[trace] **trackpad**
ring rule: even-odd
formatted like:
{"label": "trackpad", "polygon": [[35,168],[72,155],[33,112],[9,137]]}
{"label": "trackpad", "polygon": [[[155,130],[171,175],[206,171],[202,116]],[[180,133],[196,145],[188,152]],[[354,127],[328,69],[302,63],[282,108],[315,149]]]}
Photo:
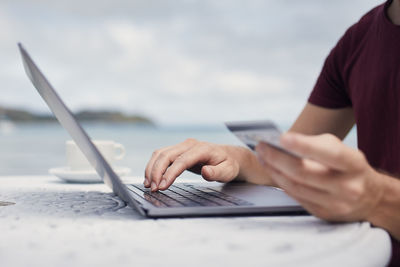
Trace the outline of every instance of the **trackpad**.
{"label": "trackpad", "polygon": [[256,205],[269,206],[300,206],[300,204],[296,201],[290,197],[283,191],[274,187],[260,185],[256,185],[247,183],[230,183],[226,184],[216,184],[212,186],[212,188],[226,194],[234,196],[252,203]]}

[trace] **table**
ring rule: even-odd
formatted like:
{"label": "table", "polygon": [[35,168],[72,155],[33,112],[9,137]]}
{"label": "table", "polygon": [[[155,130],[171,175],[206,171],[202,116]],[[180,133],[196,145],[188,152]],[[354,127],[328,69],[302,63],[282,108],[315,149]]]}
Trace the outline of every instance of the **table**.
{"label": "table", "polygon": [[[14,202],[14,205],[0,206],[0,266],[160,266],[338,266],[384,266],[389,261],[391,250],[389,235],[382,229],[372,228],[368,222],[339,224],[330,224],[311,216],[270,216],[201,218],[146,219],[126,205],[103,184],[78,184],[64,183],[52,176],[11,176],[0,178],[0,201]],[[132,177],[129,181],[142,181]]]}

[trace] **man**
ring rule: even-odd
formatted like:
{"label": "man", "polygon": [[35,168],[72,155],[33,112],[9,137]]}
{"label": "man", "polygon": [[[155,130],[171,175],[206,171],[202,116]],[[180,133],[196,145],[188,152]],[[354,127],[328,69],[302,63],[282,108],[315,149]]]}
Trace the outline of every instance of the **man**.
{"label": "man", "polygon": [[[228,182],[236,179],[254,183],[277,186],[283,189],[313,215],[329,221],[368,221],[374,225],[385,229],[391,234],[394,244],[392,262],[399,262],[398,243],[400,234],[400,149],[400,0],[391,0],[370,11],[348,30],[333,49],[327,58],[321,73],[305,107],[289,131],[281,137],[281,144],[286,148],[304,156],[302,160],[281,152],[261,142],[256,148],[257,157],[247,148],[212,144],[189,139],[180,144],[155,151],[146,168],[144,185],[154,191],[167,189],[182,172],[187,169],[200,173],[206,180]],[[355,124],[357,125],[359,151],[346,146],[341,141]]]}

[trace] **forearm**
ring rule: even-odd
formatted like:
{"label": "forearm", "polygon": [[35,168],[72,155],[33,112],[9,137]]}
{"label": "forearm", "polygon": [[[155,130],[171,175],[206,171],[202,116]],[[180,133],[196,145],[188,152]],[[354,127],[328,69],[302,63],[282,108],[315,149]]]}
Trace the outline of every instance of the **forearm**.
{"label": "forearm", "polygon": [[400,179],[396,178],[386,175],[382,174],[383,192],[382,197],[374,210],[371,214],[367,219],[374,225],[382,228],[386,230],[394,237],[398,240],[400,240]]}
{"label": "forearm", "polygon": [[253,152],[247,148],[238,146],[226,146],[228,153],[238,162],[239,166],[239,173],[235,180],[244,181],[257,184],[270,185],[275,186],[270,178],[266,169],[261,165]]}
{"label": "forearm", "polygon": [[294,123],[289,130],[289,132],[295,132],[304,134],[309,135],[316,135],[326,133],[330,133],[336,136],[343,141],[344,138],[351,129],[355,123],[354,114],[352,108],[329,109],[317,106],[310,103],[307,103],[305,107]]}

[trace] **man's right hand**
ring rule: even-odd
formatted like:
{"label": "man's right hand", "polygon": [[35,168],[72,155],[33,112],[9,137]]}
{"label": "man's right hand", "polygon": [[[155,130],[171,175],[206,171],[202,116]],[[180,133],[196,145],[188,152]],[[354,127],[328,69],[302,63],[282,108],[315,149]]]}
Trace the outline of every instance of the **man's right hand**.
{"label": "man's right hand", "polygon": [[238,158],[247,148],[220,145],[198,141],[194,139],[189,139],[179,144],[154,151],[151,158],[146,167],[145,174],[145,179],[144,183],[145,187],[150,187],[152,191],[165,190],[174,182],[176,178],[186,170],[201,174],[205,180],[210,181],[228,182],[238,177],[240,169],[240,163]]}

